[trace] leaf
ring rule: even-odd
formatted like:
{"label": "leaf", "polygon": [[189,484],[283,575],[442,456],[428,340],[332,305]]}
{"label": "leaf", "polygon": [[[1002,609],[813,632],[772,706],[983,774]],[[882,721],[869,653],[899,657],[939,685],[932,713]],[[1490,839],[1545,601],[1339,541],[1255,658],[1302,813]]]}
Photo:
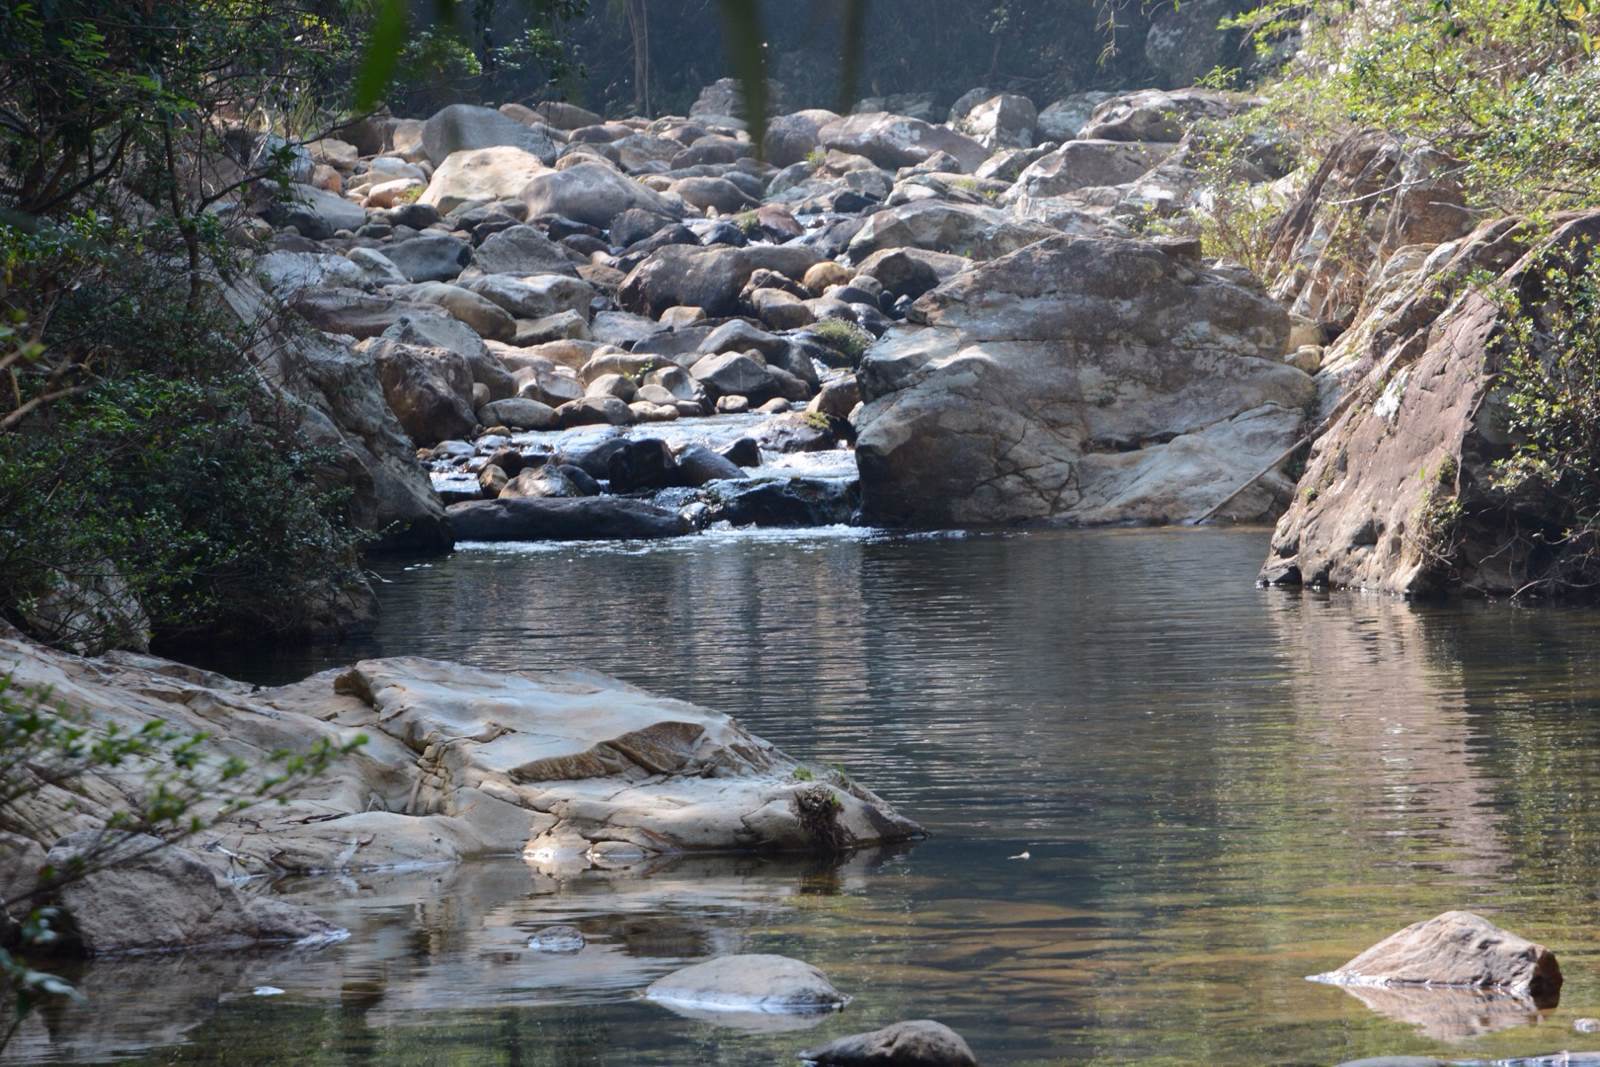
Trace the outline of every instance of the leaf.
{"label": "leaf", "polygon": [[404,0],[382,0],[369,38],[366,51],[357,74],[354,105],[360,111],[370,110],[377,104],[392,81],[404,43],[407,30],[407,12]]}

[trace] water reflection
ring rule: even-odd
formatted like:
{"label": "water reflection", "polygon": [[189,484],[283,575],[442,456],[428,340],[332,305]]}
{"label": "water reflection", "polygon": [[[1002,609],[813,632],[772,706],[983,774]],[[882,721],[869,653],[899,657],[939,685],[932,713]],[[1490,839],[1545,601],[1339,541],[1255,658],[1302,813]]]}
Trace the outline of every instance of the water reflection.
{"label": "water reflection", "polygon": [[[780,1062],[802,1045],[907,1017],[933,1016],[957,1028],[987,1063],[1332,1063],[1378,1054],[1417,1053],[1464,1059],[1528,1054],[1580,1043],[1571,1019],[1600,1013],[1594,904],[1600,877],[1600,672],[1594,659],[1600,616],[1484,605],[1422,610],[1382,597],[1285,595],[1250,584],[1266,541],[1263,532],[1122,531],[904,540],[840,531],[709,536],[661,545],[479,550],[386,572],[384,629],[363,645],[307,655],[209,664],[270,683],[362,655],[416,653],[513,668],[584,666],[739,715],[751,728],[810,760],[841,763],[936,833],[906,855],[859,857],[838,870],[770,861],[700,861],[634,877],[543,881],[517,861],[425,876],[311,880],[291,892],[352,926],[355,937],[310,959],[163,964],[97,964],[95,1014],[67,1009],[9,1058],[100,1059],[122,1052],[170,1062],[219,1062],[242,1047],[296,1062],[410,1062],[423,1047],[496,1062],[591,1064]],[[1556,950],[1567,978],[1560,1008],[1544,1013],[1474,1003],[1379,1005],[1307,981],[1407,923],[1456,907],[1478,911]],[[818,964],[856,1001],[805,1036],[750,1035],[676,1017],[635,994],[677,963],[732,950],[785,952]],[[578,925],[591,944],[573,958],[529,953],[527,936],[554,922]],[[288,991],[269,1000],[242,995],[261,983]]]}

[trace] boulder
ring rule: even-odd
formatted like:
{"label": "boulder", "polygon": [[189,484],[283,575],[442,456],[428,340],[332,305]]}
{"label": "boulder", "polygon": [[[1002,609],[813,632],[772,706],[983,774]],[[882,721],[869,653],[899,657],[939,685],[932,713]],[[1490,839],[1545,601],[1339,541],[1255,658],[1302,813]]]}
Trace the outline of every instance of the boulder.
{"label": "boulder", "polygon": [[382,386],[384,398],[407,433],[418,446],[427,446],[443,440],[470,436],[477,423],[472,406],[472,375],[467,360],[458,353],[441,348],[424,347],[391,340],[379,340],[369,351]]}
{"label": "boulder", "polygon": [[799,1058],[820,1067],[977,1067],[977,1060],[965,1040],[947,1026],[932,1020],[913,1020],[894,1024],[871,1032],[849,1035],[800,1053]]}
{"label": "boulder", "polygon": [[797,478],[766,478],[718,484],[710,488],[708,495],[713,521],[725,521],[734,526],[815,528],[821,526],[850,524],[860,502],[857,483],[835,479]]}
{"label": "boulder", "polygon": [[562,245],[551,240],[534,225],[520,224],[508,227],[488,237],[472,254],[472,265],[484,274],[509,274],[521,276],[544,274],[561,274],[576,278],[578,273],[572,257]]}
{"label": "boulder", "polygon": [[[866,405],[857,422],[863,513],[870,523],[955,526],[1041,521],[1078,524],[1181,521],[1202,514],[1288,448],[1300,431],[1314,388],[1308,376],[1280,362],[1289,334],[1288,316],[1245,276],[1205,269],[1183,249],[1148,241],[1055,237],[964,273],[918,299],[901,326],[868,351],[857,375]],[[1274,475],[1235,501],[1229,516],[1247,521],[1275,515],[1289,494],[1287,479]]]}
{"label": "boulder", "polygon": [[447,281],[456,278],[473,257],[472,248],[467,242],[444,234],[430,233],[385,245],[383,253],[410,282]]}
{"label": "boulder", "polygon": [[534,176],[546,171],[547,167],[538,157],[518,147],[505,145],[451,153],[437,168],[418,202],[434,206],[442,213],[449,213],[464,203],[475,201],[492,201],[516,197]]}
{"label": "boulder", "polygon": [[532,431],[554,429],[559,423],[554,408],[538,401],[521,397],[512,397],[487,403],[479,411],[479,418],[482,423],[489,426],[502,425],[514,430]]}
{"label": "boulder", "polygon": [[1397,931],[1334,971],[1314,976],[1313,980],[1344,985],[1422,986],[1500,991],[1544,1003],[1554,1003],[1564,982],[1555,956],[1547,948],[1502,929],[1478,915],[1463,911],[1450,911]]}
{"label": "boulder", "polygon": [[1258,106],[1260,99],[1242,94],[1197,88],[1185,88],[1171,91],[1145,90],[1110,98],[1098,105],[1079,135],[1083,139],[1096,139],[1147,142],[1178,142],[1199,121],[1226,119]]}
{"label": "boulder", "polygon": [[292,226],[304,237],[318,241],[330,239],[337,231],[356,231],[367,221],[366,210],[336,193],[310,185],[292,184],[284,197],[274,202],[267,212],[268,219],[276,226]]}
{"label": "boulder", "polygon": [[663,196],[601,163],[585,162],[537,175],[528,182],[521,194],[531,216],[557,215],[594,226],[605,227],[621,212],[636,209],[674,218],[680,217],[682,212]]}
{"label": "boulder", "polygon": [[591,312],[591,305],[598,295],[593,286],[575,277],[560,274],[519,277],[503,274],[489,274],[461,283],[464,287],[492,302],[518,319],[537,319],[567,311],[575,311],[587,319]]}
{"label": "boulder", "polygon": [[750,355],[734,352],[703,356],[690,369],[690,374],[713,398],[731,395],[743,396],[755,404],[779,394],[779,385],[768,366]]}
{"label": "boulder", "polygon": [[1122,185],[1136,180],[1172,153],[1174,146],[1170,144],[1103,140],[1070,141],[1032,163],[1020,172],[1013,187],[1001,197],[1003,203],[1012,204],[1025,197],[1051,197],[1075,192],[1088,187]]}
{"label": "boulder", "polygon": [[600,115],[568,102],[558,101],[545,101],[534,106],[533,111],[543,123],[557,130],[570,131],[600,124],[604,121]]}
{"label": "boulder", "polygon": [[447,349],[462,356],[468,364],[473,381],[487,388],[490,400],[509,398],[517,392],[517,382],[476,331],[459,319],[431,309],[422,313],[401,315],[381,334],[383,338],[408,344]]}
{"label": "boulder", "polygon": [[165,952],[240,948],[269,943],[329,944],[345,933],[302,906],[264,896],[245,893],[225,881],[194,853],[151,836],[85,829],[65,836],[51,848],[45,861],[54,870],[71,871],[74,863],[92,855],[97,868],[81,878],[67,881],[50,894],[71,918],[70,946],[87,956],[134,952]]}
{"label": "boulder", "polygon": [[671,184],[668,191],[688,205],[702,211],[713,209],[720,214],[732,214],[754,208],[759,202],[726,178],[707,176],[694,176],[680,179]]}
{"label": "boulder", "polygon": [[1008,148],[1027,148],[1033,145],[1038,111],[1028,98],[1014,94],[999,94],[977,103],[953,124],[956,129],[972,138],[990,152]]}
{"label": "boulder", "polygon": [[[594,673],[500,672],[417,658],[369,660],[277,688],[253,687],[165,660],[127,655],[91,661],[0,637],[0,673],[12,674],[20,687],[49,688],[55,701],[85,712],[95,733],[113,724],[132,732],[159,720],[184,736],[206,734],[199,753],[206,759],[236,757],[249,767],[266,767],[274,750],[303,751],[321,738],[338,744],[362,732],[370,738],[357,756],[337,762],[283,805],[265,804],[199,833],[187,844],[201,860],[240,875],[366,869],[457,860],[523,850],[534,867],[556,873],[607,861],[698,851],[812,851],[906,840],[920,831],[859,784],[800,780],[797,762],[723,714],[650,694]],[[612,537],[676,531],[677,514],[621,498],[483,501],[451,509],[469,536],[517,532],[536,539],[555,527],[571,537],[610,527]],[[43,836],[102,821],[120,806],[125,774],[89,775],[79,791],[45,796],[29,817]]]}
{"label": "boulder", "polygon": [[501,489],[498,496],[502,499],[537,498],[560,498],[567,499],[598,496],[601,490],[594,478],[581,468],[570,464],[552,462],[540,467],[525,469]]}
{"label": "boulder", "polygon": [[342,288],[307,288],[295,292],[289,301],[290,306],[312,325],[330,334],[343,335],[360,339],[378,336],[388,329],[400,318],[409,314],[431,314],[436,310],[424,304],[399,301],[392,296],[367,293],[361,290]]}
{"label": "boulder", "polygon": [[1218,27],[1223,20],[1252,9],[1251,0],[1186,0],[1179,4],[1161,8],[1153,14],[1144,45],[1145,57],[1161,88],[1191,86],[1216,69],[1237,69],[1249,65],[1251,58],[1244,48],[1244,33],[1238,30],[1226,31]]}
{"label": "boulder", "polygon": [[766,953],[720,957],[679,969],[653,982],[645,991],[645,998],[672,1006],[701,1010],[785,1014],[813,1014],[840,1010],[852,999],[838,991],[818,968],[795,959]]}
{"label": "boulder", "polygon": [[853,114],[829,123],[818,130],[818,141],[825,147],[865,157],[880,167],[891,170],[923,163],[938,152],[947,153],[957,161],[963,173],[973,173],[988,157],[989,151],[976,141],[950,129],[907,116],[877,112]]}
{"label": "boulder", "polygon": [[860,262],[856,275],[875,279],[884,291],[896,297],[916,298],[946,281],[973,267],[974,263],[964,257],[930,250],[913,248],[887,248],[873,253]]}
{"label": "boulder", "polygon": [[764,141],[765,153],[768,162],[780,168],[805,161],[821,145],[820,131],[829,124],[840,120],[840,116],[834,112],[821,109],[809,109],[792,114],[773,118],[768,124]]}
{"label": "boulder", "polygon": [[511,340],[517,332],[516,321],[501,307],[477,293],[463,287],[442,282],[427,282],[401,288],[399,295],[412,302],[435,305],[470,328],[480,337],[503,342]]}
{"label": "boulder", "polygon": [[493,109],[467,104],[453,104],[442,109],[427,120],[422,129],[422,149],[435,166],[445,164],[451,155],[458,152],[500,147],[510,147],[522,150],[546,166],[554,164],[560,149],[546,131],[524,124]]}
{"label": "boulder", "polygon": [[674,245],[657,250],[628,274],[618,292],[617,302],[628,312],[655,317],[672,306],[694,306],[703,309],[709,316],[720,317],[737,313],[741,290],[756,270],[766,268],[798,280],[822,258],[815,250],[799,246],[701,247]]}
{"label": "boulder", "polygon": [[1036,121],[1036,136],[1042,140],[1064,142],[1077,138],[1098,105],[1112,95],[1102,91],[1086,91],[1053,102],[1038,113]]}
{"label": "boulder", "polygon": [[342,256],[323,253],[274,251],[255,259],[255,273],[267,290],[280,299],[290,299],[301,290],[309,288],[336,287],[359,288],[368,283],[367,275],[358,264]]}
{"label": "boulder", "polygon": [[745,475],[742,468],[727,458],[702,445],[690,444],[676,454],[679,484],[697,487],[713,481],[742,479]]}
{"label": "boulder", "polygon": [[641,540],[680,536],[690,532],[676,512],[643,501],[608,496],[572,498],[542,497],[513,497],[451,505],[447,511],[458,540],[488,542],[574,540]]}
{"label": "boulder", "polygon": [[995,207],[954,203],[937,199],[927,199],[889,208],[874,214],[849,243],[849,256],[860,263],[874,253],[893,249],[916,248],[984,260],[994,259],[1060,232],[1041,223],[1018,219]]}

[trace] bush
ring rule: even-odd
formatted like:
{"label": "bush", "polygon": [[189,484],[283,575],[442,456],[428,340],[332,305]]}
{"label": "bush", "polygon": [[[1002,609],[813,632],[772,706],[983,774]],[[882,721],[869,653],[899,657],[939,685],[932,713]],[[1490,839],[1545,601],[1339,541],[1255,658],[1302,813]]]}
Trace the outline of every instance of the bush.
{"label": "bush", "polygon": [[852,364],[858,363],[874,340],[872,334],[858,325],[842,319],[823,319],[807,329],[825,344],[845,355]]}

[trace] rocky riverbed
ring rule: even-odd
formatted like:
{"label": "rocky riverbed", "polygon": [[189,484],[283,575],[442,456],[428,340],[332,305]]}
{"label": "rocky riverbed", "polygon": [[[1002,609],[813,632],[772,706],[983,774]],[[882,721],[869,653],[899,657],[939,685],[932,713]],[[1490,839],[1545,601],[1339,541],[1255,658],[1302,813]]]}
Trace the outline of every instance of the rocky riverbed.
{"label": "rocky riverbed", "polygon": [[[1246,273],[1203,261],[1193,239],[1139,237],[1145,219],[1184,214],[1199,177],[1186,163],[1191,125],[1251,108],[1252,98],[1200,89],[1075,97],[1043,109],[1016,95],[966,94],[942,124],[881,111],[842,115],[816,110],[772,117],[763,145],[753,145],[729,84],[718,83],[682,118],[605,120],[570,105],[451,106],[426,119],[372,118],[302,149],[300,183],[258,208],[256,281],[234,290],[242,311],[279,299],[309,326],[276,361],[368,473],[355,479],[368,524],[386,530],[389,544],[416,547],[466,540],[677,536],[717,523],[802,526],[853,521],[919,527],[1176,522],[1199,517],[1247,482],[1299,437],[1316,392],[1303,346],[1319,336],[1314,320],[1287,313]],[[1289,501],[1290,480],[1273,473],[1227,504],[1222,519],[1272,520]],[[1260,180],[1277,180],[1264,153]]]}

